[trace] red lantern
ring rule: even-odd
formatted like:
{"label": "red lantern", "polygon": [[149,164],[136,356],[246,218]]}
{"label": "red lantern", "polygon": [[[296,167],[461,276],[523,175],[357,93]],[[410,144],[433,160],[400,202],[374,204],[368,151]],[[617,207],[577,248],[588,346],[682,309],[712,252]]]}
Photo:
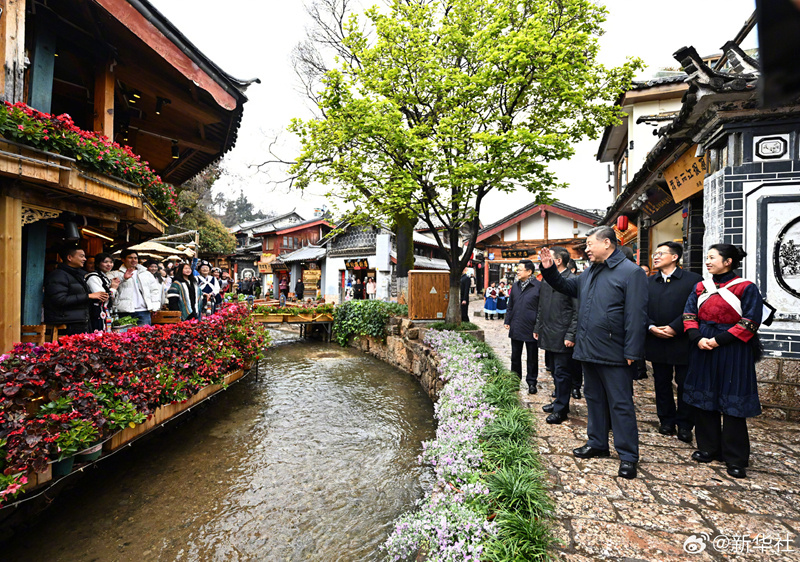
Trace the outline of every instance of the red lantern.
{"label": "red lantern", "polygon": [[618,230],[623,231],[623,232],[627,230],[628,226],[628,217],[623,215],[617,218],[617,226]]}

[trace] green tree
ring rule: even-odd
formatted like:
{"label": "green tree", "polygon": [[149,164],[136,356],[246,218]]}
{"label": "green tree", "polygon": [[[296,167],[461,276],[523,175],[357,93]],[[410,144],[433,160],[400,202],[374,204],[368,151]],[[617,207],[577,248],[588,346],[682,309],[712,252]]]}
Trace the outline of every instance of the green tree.
{"label": "green tree", "polygon": [[178,205],[185,211],[177,222],[178,226],[186,229],[199,231],[199,251],[220,254],[232,254],[235,248],[236,239],[220,221],[205,210],[199,202],[197,193],[187,190],[178,194]]}
{"label": "green tree", "polygon": [[[619,119],[612,102],[628,85],[642,63],[634,59],[617,68],[606,68],[597,61],[598,40],[607,11],[588,0],[390,0],[385,11],[375,7],[366,11],[363,19],[352,17],[343,25],[342,45],[348,56],[339,56],[339,67],[324,73],[322,90],[317,94],[320,118],[293,121],[290,128],[301,139],[301,153],[292,169],[301,188],[314,180],[334,187],[329,194],[355,209],[353,215],[363,221],[391,220],[400,212],[421,218],[432,230],[450,266],[450,293],[457,296],[459,277],[469,259],[478,233],[478,219],[483,199],[492,189],[509,192],[521,187],[531,191],[539,201],[546,201],[557,184],[546,163],[572,156],[574,143],[586,137],[596,138],[600,130]],[[458,298],[451,298],[446,322],[459,322]],[[459,243],[459,229],[467,224],[472,235],[464,248]]]}
{"label": "green tree", "polygon": [[254,205],[245,197],[244,193],[240,189],[239,196],[235,199],[230,199],[225,202],[225,212],[222,217],[222,221],[226,226],[230,227],[242,222],[250,221],[258,219],[267,218],[266,214],[256,209]]}

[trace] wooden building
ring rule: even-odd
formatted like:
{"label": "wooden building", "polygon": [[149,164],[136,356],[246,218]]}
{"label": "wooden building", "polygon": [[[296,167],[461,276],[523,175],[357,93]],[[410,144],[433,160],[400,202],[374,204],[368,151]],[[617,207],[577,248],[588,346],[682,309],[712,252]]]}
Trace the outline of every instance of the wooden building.
{"label": "wooden building", "polygon": [[558,202],[547,205],[530,204],[485,227],[479,231],[475,247],[484,252],[483,280],[478,280],[478,286],[488,287],[490,283],[497,282],[501,279],[514,279],[517,263],[522,259],[531,259],[538,262],[537,253],[542,246],[564,246],[576,261],[585,260],[582,249],[585,244],[585,236],[587,231],[597,224],[601,216],[593,212],[574,207]]}
{"label": "wooden building", "polygon": [[[20,338],[20,324],[41,324],[42,284],[46,268],[55,264],[55,249],[68,238],[79,243],[89,256],[164,232],[175,209],[168,184],[182,184],[233,147],[242,115],[247,83],[230,77],[204,55],[146,0],[0,0],[0,37],[6,73],[0,74],[0,93],[7,104],[27,104],[4,107],[0,145],[0,350],[7,350]],[[66,151],[42,123],[54,123],[74,137],[83,137]],[[139,159],[135,166],[109,160],[109,155],[121,154],[128,145],[131,159]],[[137,183],[136,173],[149,165],[148,180]],[[25,121],[17,125],[9,119],[22,117]]]}

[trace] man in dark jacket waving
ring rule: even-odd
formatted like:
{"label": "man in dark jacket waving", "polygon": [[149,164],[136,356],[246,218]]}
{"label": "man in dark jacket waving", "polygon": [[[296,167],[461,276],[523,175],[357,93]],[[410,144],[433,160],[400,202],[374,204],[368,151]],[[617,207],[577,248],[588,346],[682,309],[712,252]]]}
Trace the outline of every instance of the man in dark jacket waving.
{"label": "man in dark jacket waving", "polygon": [[520,260],[517,269],[517,280],[511,287],[506,316],[504,324],[509,333],[511,340],[511,371],[517,373],[522,379],[522,350],[524,345],[527,351],[526,368],[526,380],[529,394],[537,394],[538,368],[538,346],[533,334],[538,310],[540,282],[533,277],[534,266],[531,260]]}
{"label": "man in dark jacket waving", "polygon": [[[544,411],[550,413],[546,420],[547,424],[559,424],[566,420],[569,411],[570,393],[572,387],[571,362],[572,354],[576,339],[578,311],[576,299],[555,291],[548,283],[541,285],[538,314],[535,325],[534,334],[540,348],[551,352],[553,365],[552,373],[556,389],[556,397],[554,402],[543,407]],[[569,252],[564,247],[555,247],[551,250],[557,270],[566,280],[578,277],[566,268],[570,258]]]}
{"label": "man in dark jacket waving", "polygon": [[575,456],[580,458],[609,457],[608,435],[612,424],[614,431],[614,444],[620,459],[619,477],[635,479],[639,457],[638,432],[633,401],[634,362],[644,358],[644,345],[647,317],[647,279],[642,269],[618,251],[615,231],[606,225],[591,229],[587,234],[586,252],[592,266],[577,278],[565,279],[554,266],[552,255],[547,248],[542,249],[540,255],[543,278],[556,290],[578,299],[578,325],[574,358],[584,364],[585,392],[588,412],[587,445],[573,450]]}
{"label": "man in dark jacket waving", "polygon": [[[683,402],[683,387],[688,369],[689,341],[683,327],[683,309],[689,296],[694,290],[697,283],[702,281],[702,276],[678,267],[683,249],[680,244],[671,241],[659,244],[653,256],[653,265],[657,272],[648,279],[649,298],[648,303],[648,331],[646,339],[646,359],[652,362],[657,412],[660,422],[659,432],[665,435],[675,434],[677,423],[678,439],[691,444],[693,423],[689,406]],[[673,371],[677,389],[677,409],[673,395]]]}
{"label": "man in dark jacket waving", "polygon": [[68,247],[61,250],[59,254],[63,262],[58,265],[57,269],[49,273],[44,282],[44,320],[46,324],[66,324],[66,335],[90,332],[90,300],[105,302],[108,298],[108,292],[90,292],[85,280],[87,272],[82,269],[86,260],[85,251],[76,247]]}

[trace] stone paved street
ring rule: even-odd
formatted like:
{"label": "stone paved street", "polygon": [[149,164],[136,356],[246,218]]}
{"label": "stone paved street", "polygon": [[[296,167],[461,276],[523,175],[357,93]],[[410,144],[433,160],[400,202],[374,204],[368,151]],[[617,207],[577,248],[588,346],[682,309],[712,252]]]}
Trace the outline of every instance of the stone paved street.
{"label": "stone paved street", "polygon": [[[557,534],[563,542],[562,559],[575,562],[594,560],[657,561],[768,560],[773,561],[800,560],[800,434],[796,423],[757,418],[749,421],[752,455],[747,479],[737,480],[728,476],[722,463],[703,465],[691,461],[692,446],[658,433],[652,377],[634,383],[640,442],[639,476],[631,481],[616,477],[619,462],[612,445],[612,459],[576,459],[570,451],[586,443],[586,407],[584,399],[572,401],[570,418],[561,425],[547,425],[541,407],[549,402],[553,383],[539,352],[539,394],[527,395],[527,387],[521,389],[520,398],[537,418],[536,441],[550,480],[552,494],[556,502]],[[510,343],[501,321],[475,316],[473,312],[482,309],[482,300],[473,300],[470,306],[470,319],[485,330],[486,340],[503,360],[510,358]],[[683,545],[691,535],[697,535],[702,551],[688,554]],[[776,546],[777,538],[784,541]]]}

